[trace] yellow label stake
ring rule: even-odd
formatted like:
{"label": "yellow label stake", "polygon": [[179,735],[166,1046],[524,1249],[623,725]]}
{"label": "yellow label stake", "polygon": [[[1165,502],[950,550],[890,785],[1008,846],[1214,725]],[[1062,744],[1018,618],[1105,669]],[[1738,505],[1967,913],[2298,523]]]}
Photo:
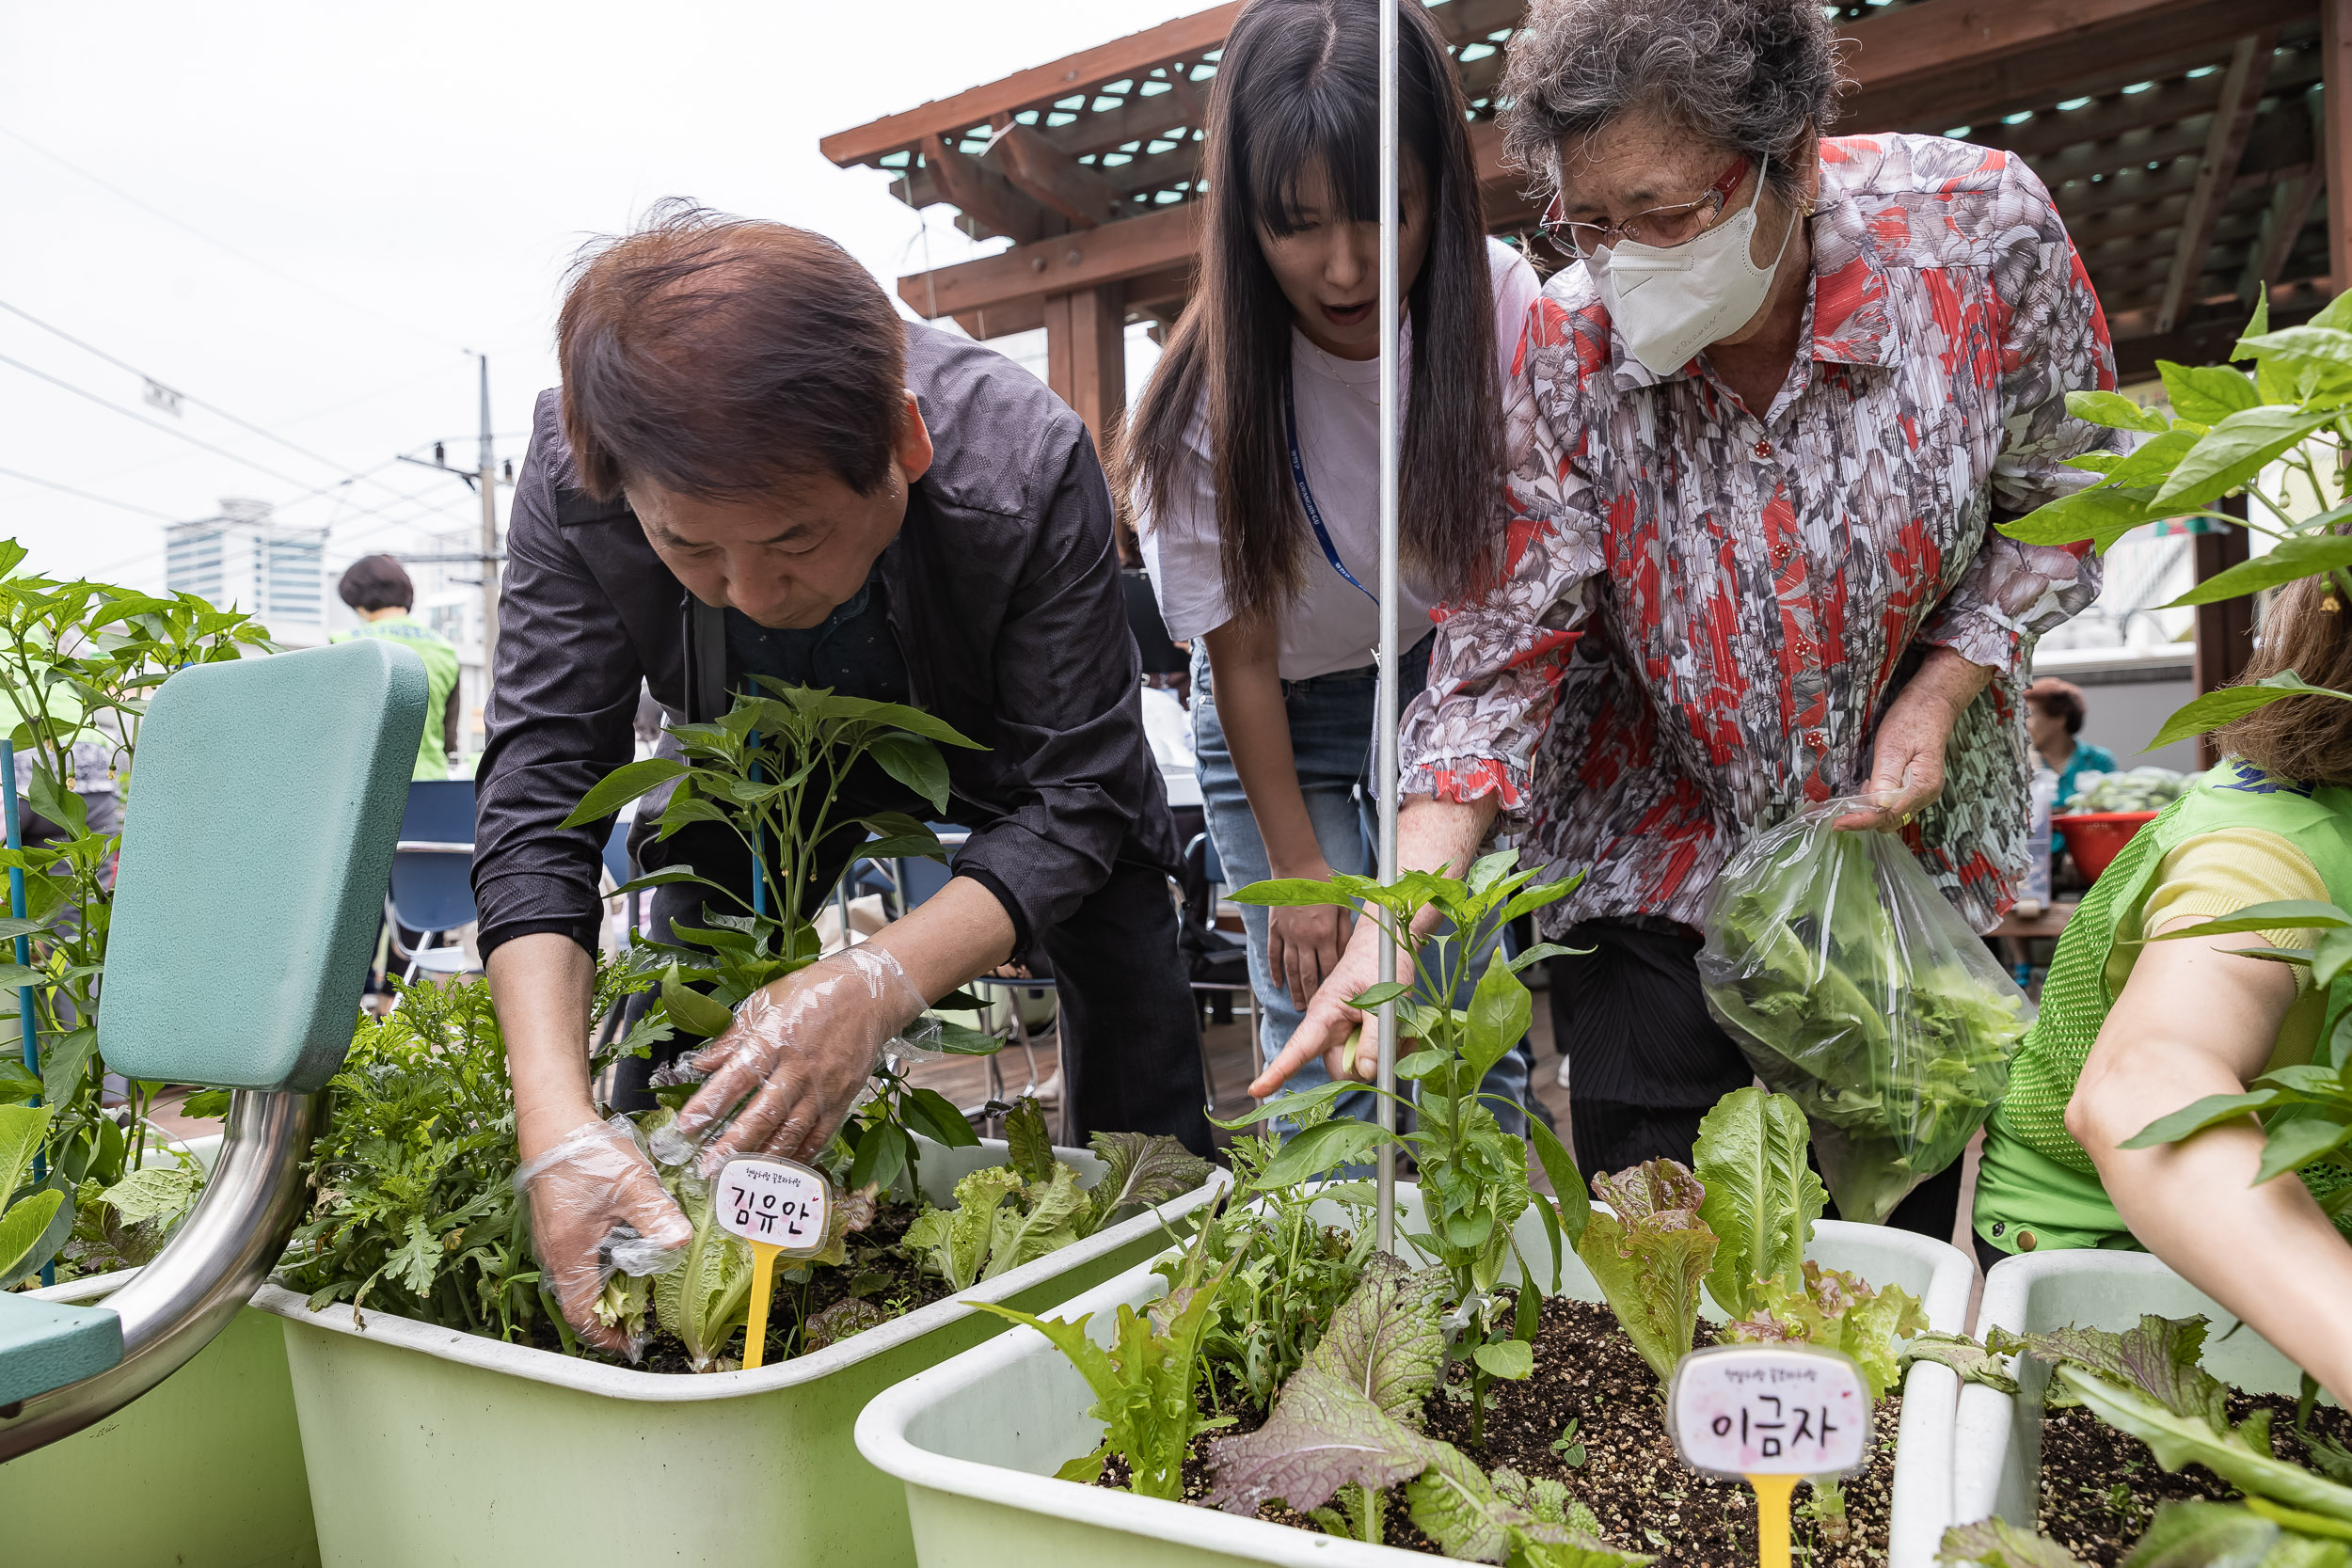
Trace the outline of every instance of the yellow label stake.
{"label": "yellow label stake", "polygon": [[1800,1478],[1793,1474],[1751,1474],[1744,1478],[1754,1490],[1757,1505],[1757,1568],[1786,1568],[1791,1560],[1791,1513],[1794,1489]]}
{"label": "yellow label stake", "polygon": [[[763,1365],[767,1324],[771,1304],[775,1261],[781,1249],[774,1244],[751,1240],[749,1243],[754,1259],[754,1271],[750,1303],[743,1370],[756,1370]],[[1783,1541],[1786,1545],[1786,1524],[1784,1519]]]}
{"label": "yellow label stake", "polygon": [[743,1370],[756,1370],[763,1364],[776,1259],[781,1256],[800,1260],[823,1251],[832,1200],[830,1185],[821,1174],[796,1162],[767,1158],[738,1158],[725,1164],[714,1185],[713,1215],[721,1228],[743,1239],[753,1252],[754,1269]]}

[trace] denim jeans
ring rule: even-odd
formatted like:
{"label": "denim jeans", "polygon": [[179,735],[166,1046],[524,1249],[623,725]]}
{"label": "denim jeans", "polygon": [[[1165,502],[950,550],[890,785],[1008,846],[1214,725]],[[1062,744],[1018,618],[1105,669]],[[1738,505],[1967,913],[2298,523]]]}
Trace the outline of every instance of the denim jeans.
{"label": "denim jeans", "polygon": [[[1282,687],[1297,778],[1321,851],[1333,872],[1375,875],[1378,793],[1372,781],[1377,699],[1377,674],[1370,668],[1288,682]],[[1269,858],[1241,784],[1216,712],[1204,644],[1195,645],[1192,710],[1198,777],[1211,835],[1228,885],[1237,887],[1270,877]],[[1251,984],[1260,1012],[1260,1048],[1268,1062],[1285,1046],[1304,1016],[1267,962],[1268,909],[1245,904],[1243,913]],[[1506,1132],[1524,1135],[1524,1098],[1532,1057],[1524,1040],[1489,1071],[1483,1087],[1510,1103],[1491,1106]],[[1430,641],[1426,638],[1399,662],[1400,711],[1426,684]],[[1339,1113],[1366,1120],[1376,1119],[1376,1096],[1357,1090],[1340,1098]],[[1290,1089],[1309,1089],[1330,1079],[1318,1058],[1304,1065],[1289,1081]],[[1495,944],[1489,940],[1469,968],[1454,1005],[1463,1007]]]}

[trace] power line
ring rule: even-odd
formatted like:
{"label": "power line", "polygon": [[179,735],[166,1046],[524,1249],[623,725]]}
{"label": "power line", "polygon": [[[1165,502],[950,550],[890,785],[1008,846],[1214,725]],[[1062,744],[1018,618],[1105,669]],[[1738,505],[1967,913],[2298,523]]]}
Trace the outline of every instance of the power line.
{"label": "power line", "polygon": [[56,482],[6,467],[0,467],[0,475],[76,497],[87,500],[159,519],[167,523],[179,520],[171,515],[147,507],[99,495]]}
{"label": "power line", "polygon": [[[147,427],[173,436],[200,449],[301,489],[301,494],[283,504],[292,505],[348,483],[361,475],[352,473],[322,485],[314,485],[185,432],[157,421],[125,405],[119,404],[33,366],[1,354],[0,361]],[[353,506],[371,515],[382,517],[389,515],[377,508],[354,501]],[[405,500],[422,503],[424,497],[393,492]]]}
{"label": "power line", "polygon": [[7,125],[0,125],[0,135],[5,135],[33,151],[133,206],[200,240],[233,258],[356,312],[443,347],[468,352],[462,345],[344,297],[275,265],[252,256],[84,168]]}
{"label": "power line", "polygon": [[[369,537],[394,527],[419,528],[431,532],[430,523],[435,519],[460,528],[467,526],[443,512],[428,506],[426,510],[407,516],[394,516],[385,514],[374,514],[379,520],[360,531],[354,538]],[[109,576],[167,557],[168,546],[156,546],[100,566],[92,575]],[[400,460],[393,457],[373,468],[285,502],[273,504],[273,513],[282,512],[294,506],[303,504],[357,478],[367,477]],[[159,512],[151,514],[167,522],[186,521]],[[331,517],[322,528],[330,531],[342,523]],[[335,548],[349,548],[352,538],[332,544]],[[339,498],[348,503],[349,497]]]}
{"label": "power line", "polygon": [[[180,400],[202,409],[334,471],[353,474],[347,464],[324,455],[195,395],[183,391],[163,379],[66,331],[3,299],[0,308],[46,332],[151,385],[164,388]],[[379,488],[403,500],[415,501],[423,499],[370,477],[373,470],[354,473],[356,478],[367,478]]]}

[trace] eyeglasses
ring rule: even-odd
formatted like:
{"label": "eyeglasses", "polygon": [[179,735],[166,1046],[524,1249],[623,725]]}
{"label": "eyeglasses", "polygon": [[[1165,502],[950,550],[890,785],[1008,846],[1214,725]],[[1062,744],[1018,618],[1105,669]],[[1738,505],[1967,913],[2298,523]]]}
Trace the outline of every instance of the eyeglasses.
{"label": "eyeglasses", "polygon": [[1670,248],[1691,242],[1716,223],[1730,197],[1747,174],[1748,163],[1743,155],[1701,198],[1690,202],[1662,206],[1644,211],[1621,223],[1565,222],[1560,215],[1564,197],[1556,195],[1541,220],[1540,230],[1547,237],[1570,248],[1579,258],[1588,258],[1623,238],[1655,248]]}

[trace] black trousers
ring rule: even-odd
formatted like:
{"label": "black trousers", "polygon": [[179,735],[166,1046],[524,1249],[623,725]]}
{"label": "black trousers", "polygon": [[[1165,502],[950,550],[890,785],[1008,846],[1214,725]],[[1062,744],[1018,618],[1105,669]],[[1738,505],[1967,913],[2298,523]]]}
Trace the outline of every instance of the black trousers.
{"label": "black trousers", "polygon": [[[1044,932],[1028,962],[1032,974],[1052,976],[1059,1005],[1065,1125],[1081,1143],[1094,1132],[1128,1131],[1172,1135],[1204,1157],[1212,1148],[1196,1008],[1178,943],[1179,923],[1167,875],[1154,867],[1121,861],[1067,921]],[[695,824],[654,850],[668,864],[687,864],[749,900],[751,858],[734,836],[713,824]],[[704,901],[739,914],[742,908],[694,884],[670,884],[654,891],[652,929],[660,934],[674,923],[701,926]],[[691,1041],[657,1047],[653,1057],[620,1062],[613,1104],[624,1111],[650,1108],[647,1074]],[[838,880],[864,832],[829,837],[811,879],[811,905]],[[630,1023],[651,1002],[643,994],[631,1000]]]}
{"label": "black trousers", "polygon": [[[1549,999],[1555,1038],[1569,1063],[1570,1122],[1575,1158],[1586,1180],[1662,1156],[1690,1164],[1701,1119],[1724,1095],[1753,1083],[1755,1074],[1738,1046],[1707,1011],[1695,964],[1701,939],[1613,921],[1594,921],[1573,927],[1565,943],[1591,951],[1549,959]],[[1886,1221],[1893,1227],[1948,1241],[1955,1225],[1963,1164],[1959,1161],[1912,1192]]]}

